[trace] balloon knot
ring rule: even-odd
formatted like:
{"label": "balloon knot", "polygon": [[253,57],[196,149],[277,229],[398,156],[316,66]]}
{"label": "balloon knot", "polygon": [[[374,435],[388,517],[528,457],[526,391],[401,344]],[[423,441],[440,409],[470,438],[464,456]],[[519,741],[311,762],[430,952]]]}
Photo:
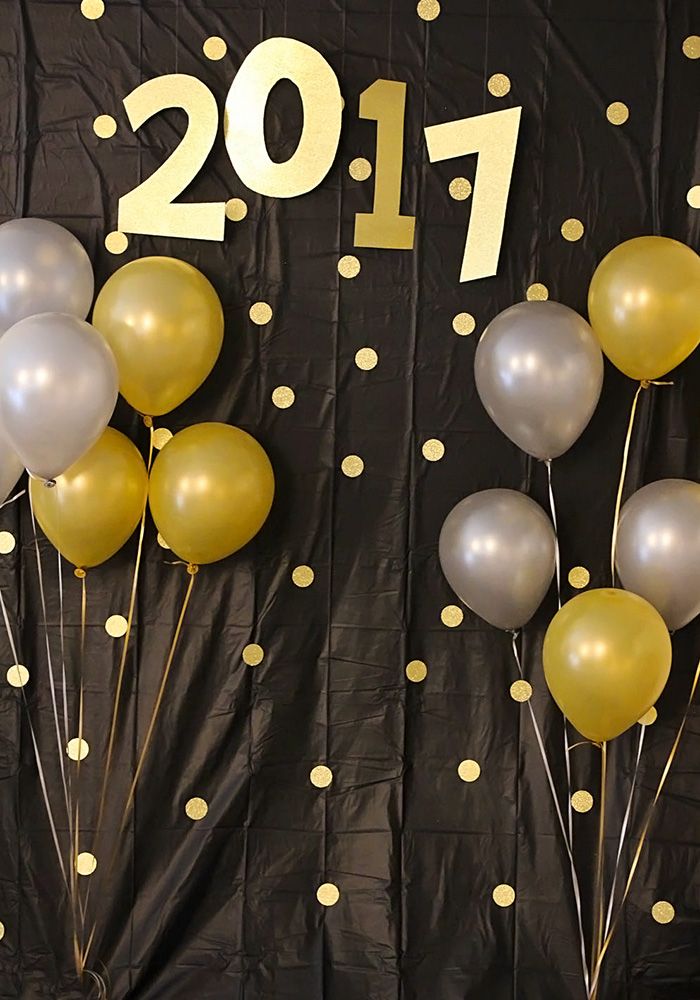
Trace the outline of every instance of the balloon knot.
{"label": "balloon knot", "polygon": [[47,479],[49,480],[44,480],[43,484],[45,488],[50,489],[51,489],[55,488],[57,484],[55,479]]}
{"label": "balloon knot", "polygon": [[192,576],[195,576],[199,571],[199,566],[190,562],[187,566],[187,573]]}
{"label": "balloon knot", "polygon": [[77,579],[81,579],[81,580],[85,578],[87,574],[85,569],[80,567],[74,568],[74,575]]}
{"label": "balloon knot", "polygon": [[651,380],[646,379],[642,379],[641,382],[641,387],[644,389],[648,389],[652,383]]}
{"label": "balloon knot", "polygon": [[153,427],[153,418],[148,415],[142,415],[143,422],[145,426],[149,429]]}

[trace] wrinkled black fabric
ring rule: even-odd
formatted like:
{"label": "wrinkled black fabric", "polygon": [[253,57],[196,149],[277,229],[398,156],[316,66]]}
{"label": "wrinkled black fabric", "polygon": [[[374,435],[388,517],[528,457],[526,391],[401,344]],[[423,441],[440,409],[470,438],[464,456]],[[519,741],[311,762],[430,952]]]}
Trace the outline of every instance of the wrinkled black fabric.
{"label": "wrinkled black fabric", "polygon": [[[92,23],[81,16],[78,0],[3,0],[0,11],[0,215],[39,215],[67,225],[89,248],[100,284],[122,263],[139,255],[172,254],[199,266],[215,284],[226,310],[226,339],[217,369],[190,401],[158,423],[174,430],[212,418],[238,424],[258,437],[274,462],[278,487],[272,515],[258,538],[241,553],[199,573],[170,686],[113,879],[104,847],[89,901],[100,928],[90,965],[109,969],[113,997],[137,1000],[583,1000],[569,873],[528,716],[508,695],[515,673],[509,638],[467,613],[459,629],[443,627],[439,611],[454,600],[437,566],[437,538],[442,519],[457,500],[479,488],[521,488],[546,506],[546,469],[523,455],[490,423],[475,393],[472,361],[479,331],[535,281],[546,284],[552,297],[584,312],[588,282],[598,259],[622,239],[653,232],[698,245],[700,217],[684,196],[700,179],[698,63],[681,54],[682,40],[700,27],[693,0],[443,0],[441,17],[429,25],[416,16],[414,0],[107,0],[106,16]],[[186,199],[245,198],[250,214],[218,243],[133,236],[123,257],[107,255],[102,240],[116,225],[117,199],[160,164],[181,137],[185,116],[171,111],[131,134],[120,100],[143,80],[176,70],[201,77],[222,104],[234,71],[257,42],[277,34],[314,45],[336,69],[347,106],[337,162],[320,188],[301,198],[274,201],[245,190],[229,164],[222,135]],[[700,783],[700,722],[694,709],[607,965],[600,1000],[676,1000],[700,997]],[[31,1000],[82,996],[71,970],[69,924],[19,692],[1,682],[0,705],[0,998]],[[446,188],[456,174],[474,179],[475,157],[429,165],[422,127],[522,103],[522,125],[498,276],[460,286],[458,277],[470,204],[452,201]],[[612,509],[633,384],[607,365],[601,405],[579,443],[554,465],[564,573],[579,563],[589,568],[593,585],[608,585]],[[112,840],[187,582],[149,524],[107,822]],[[371,210],[373,182],[351,181],[347,164],[358,154],[374,159],[375,125],[357,118],[358,95],[378,76],[407,81],[406,158],[401,211],[418,215],[414,252],[352,248],[354,214]],[[134,539],[117,558],[89,574],[85,735],[92,749],[82,768],[83,849],[90,849],[120,646],[103,631],[107,615],[127,612]],[[33,675],[27,693],[58,815],[60,785],[31,524],[25,499],[0,513],[0,527],[19,534],[15,553],[0,558],[0,583],[20,632],[21,656]],[[674,385],[642,393],[627,490],[663,476],[698,477],[700,458],[700,355],[673,373]],[[674,636],[674,667],[644,750],[637,830],[683,712],[700,645],[696,623]],[[553,589],[523,637],[524,662],[563,790],[561,718],[544,691],[540,657],[542,634],[557,605]],[[293,87],[277,87],[266,118],[270,148],[282,159],[295,147],[301,110]],[[634,733],[611,747],[609,871],[634,759]],[[67,650],[73,719],[79,627],[79,585],[65,569]],[[596,810],[574,819],[588,924]],[[57,579],[53,550],[42,541],[53,661],[59,664]],[[573,751],[573,786],[597,793],[597,754],[586,746]],[[121,401],[113,422],[146,449],[146,430]],[[116,115],[120,130],[110,142],[94,137],[91,121],[101,112]],[[203,58],[201,44],[211,34],[226,38],[230,53],[219,63]],[[308,771],[320,761],[331,765],[335,780],[326,793],[310,785]],[[489,96],[483,81],[494,72],[508,73],[513,89],[501,100]],[[604,109],[614,99],[628,103],[631,118],[622,128],[607,123]],[[323,880],[339,885],[341,902],[326,911],[314,898]],[[247,319],[251,302],[270,301],[274,320],[261,329]],[[649,915],[657,898],[673,902],[677,919],[662,928]],[[363,264],[356,280],[340,279],[336,261],[355,251]],[[460,310],[476,316],[477,333],[458,338],[450,323]],[[565,243],[559,226],[573,215],[587,227],[581,242]],[[209,802],[208,818],[193,825],[183,807],[196,794]],[[502,881],[516,887],[516,905],[500,910],[490,897]],[[316,581],[304,591],[291,584],[291,570],[300,563],[313,567]],[[269,399],[278,384],[295,388],[296,404],[279,411]],[[481,763],[481,779],[465,785],[455,771],[464,757]],[[416,657],[429,665],[424,684],[408,684],[404,665]],[[366,345],[380,354],[375,371],[358,371],[353,356]],[[346,479],[339,466],[349,453],[364,458],[364,475]],[[427,463],[420,448],[429,437],[445,442],[445,458]],[[266,659],[255,669],[241,663],[248,642],[261,643]],[[0,630],[2,675],[12,655]]]}

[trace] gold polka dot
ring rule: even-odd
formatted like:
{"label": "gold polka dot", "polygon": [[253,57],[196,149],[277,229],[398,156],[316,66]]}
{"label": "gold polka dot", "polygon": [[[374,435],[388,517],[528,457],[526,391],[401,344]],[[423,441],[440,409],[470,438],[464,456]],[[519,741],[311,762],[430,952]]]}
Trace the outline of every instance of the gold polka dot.
{"label": "gold polka dot", "polygon": [[528,301],[544,301],[548,299],[549,293],[548,287],[541,283],[533,283],[527,288],[526,297]]}
{"label": "gold polka dot", "polygon": [[123,253],[128,247],[128,237],[122,231],[111,231],[105,238],[104,244],[107,251],[115,255]]}
{"label": "gold polka dot", "polygon": [[433,21],[439,16],[441,8],[438,0],[419,0],[416,10],[419,17],[425,21]]}
{"label": "gold polka dot", "polygon": [[0,531],[0,554],[5,555],[10,554],[15,549],[16,543],[14,535],[8,531]]}
{"label": "gold polka dot", "polygon": [[341,467],[342,471],[348,478],[355,478],[360,476],[364,470],[364,462],[358,455],[349,455],[342,460]]}
{"label": "gold polka dot", "polygon": [[427,665],[421,660],[412,660],[406,665],[405,672],[408,680],[415,683],[419,683],[425,680],[428,672]]}
{"label": "gold polka dot", "polygon": [[448,605],[442,609],[440,617],[443,624],[448,627],[452,628],[457,627],[462,624],[464,616],[462,610],[458,606],[452,605]]}
{"label": "gold polka dot", "polygon": [[66,748],[66,753],[70,759],[76,761],[85,759],[89,753],[89,743],[84,739],[74,738],[68,741]]}
{"label": "gold polka dot", "polygon": [[671,903],[667,901],[658,901],[653,904],[651,911],[652,916],[655,921],[660,924],[667,924],[673,921],[675,917],[675,909]]}
{"label": "gold polka dot", "polygon": [[507,75],[500,73],[496,73],[489,78],[487,86],[491,95],[495,97],[504,97],[510,92],[511,86],[511,81]]}
{"label": "gold polka dot", "polygon": [[658,715],[656,708],[652,706],[638,721],[640,725],[644,726],[648,726],[652,725],[656,722]]}
{"label": "gold polka dot", "polygon": [[99,19],[105,13],[105,7],[104,0],[82,0],[80,9],[83,16],[88,19],[93,20]]}
{"label": "gold polka dot", "polygon": [[172,439],[173,435],[171,431],[168,428],[163,427],[155,429],[153,433],[153,446],[156,450],[160,450]]}
{"label": "gold polka dot", "polygon": [[374,348],[366,347],[357,351],[355,358],[355,363],[358,368],[362,370],[369,371],[375,368],[378,363],[378,355]]}
{"label": "gold polka dot", "polygon": [[524,680],[517,680],[510,685],[510,695],[513,700],[520,703],[526,702],[531,698],[533,691],[531,684]]}
{"label": "gold polka dot", "polygon": [[593,796],[586,790],[578,790],[571,795],[571,805],[574,811],[578,813],[587,813],[592,809],[594,802]]}
{"label": "gold polka dot", "polygon": [[247,215],[248,211],[248,207],[245,201],[237,197],[227,200],[225,207],[225,213],[227,218],[232,221],[237,222],[242,221]]}
{"label": "gold polka dot", "polygon": [[95,135],[102,139],[107,139],[113,137],[117,130],[117,124],[114,118],[106,113],[95,118],[93,124],[93,128]]}
{"label": "gold polka dot", "polygon": [[462,312],[455,315],[452,321],[452,325],[454,332],[461,336],[465,336],[470,334],[474,331],[476,324],[474,317],[469,312]]}
{"label": "gold polka dot", "polygon": [[590,579],[590,573],[584,566],[575,566],[569,571],[568,578],[569,584],[576,589],[582,589],[589,585]]}
{"label": "gold polka dot", "polygon": [[278,386],[273,391],[271,397],[273,403],[277,408],[284,409],[291,407],[295,401],[295,393],[293,389],[287,386]]}
{"label": "gold polka dot", "polygon": [[688,191],[686,196],[688,205],[692,208],[696,209],[700,209],[700,185],[693,185]]}
{"label": "gold polka dot", "polygon": [[164,549],[169,550],[170,548],[167,542],[162,535],[163,534],[157,533],[157,541],[158,545]]}
{"label": "gold polka dot", "polygon": [[270,305],[265,302],[261,301],[255,303],[250,307],[249,316],[252,322],[258,325],[265,325],[272,319],[273,311]]}
{"label": "gold polka dot", "polygon": [[618,126],[624,124],[629,119],[629,110],[626,104],[622,102],[617,101],[612,103],[607,107],[606,114],[607,120],[612,124]]}
{"label": "gold polka dot", "polygon": [[341,276],[348,279],[354,278],[360,273],[361,267],[359,259],[353,255],[345,255],[338,261],[338,271]]}
{"label": "gold polka dot", "polygon": [[441,460],[445,453],[445,446],[439,439],[429,439],[422,445],[422,453],[424,458],[429,461],[434,462]]}
{"label": "gold polka dot", "polygon": [[257,666],[263,661],[264,655],[264,649],[258,644],[253,643],[245,646],[242,653],[242,656],[244,663],[250,666]]}
{"label": "gold polka dot", "polygon": [[227,44],[220,36],[211,36],[205,40],[202,47],[204,55],[209,59],[213,61],[218,61],[225,57],[227,53]]}
{"label": "gold polka dot", "polygon": [[492,895],[493,900],[499,907],[510,907],[514,902],[516,897],[513,887],[507,884],[500,884],[494,888]]}
{"label": "gold polka dot", "polygon": [[340,892],[336,885],[332,883],[323,883],[318,889],[316,894],[318,902],[325,906],[332,906],[336,904],[340,897]]}
{"label": "gold polka dot", "polygon": [[0,922],[0,940],[4,939],[6,929],[4,923]]}
{"label": "gold polka dot", "polygon": [[314,582],[314,572],[312,568],[307,565],[300,565],[295,568],[292,573],[292,581],[297,587],[304,588],[308,587]]}
{"label": "gold polka dot", "polygon": [[372,175],[372,166],[369,160],[363,157],[359,157],[352,160],[348,168],[350,176],[357,181],[365,181]]}
{"label": "gold polka dot", "polygon": [[208,810],[208,804],[202,797],[193,797],[185,804],[185,811],[188,818],[194,821],[199,821],[206,817]]}
{"label": "gold polka dot", "polygon": [[683,40],[682,49],[685,56],[690,59],[700,59],[700,35],[690,35]]}
{"label": "gold polka dot", "polygon": [[464,759],[459,765],[457,771],[461,780],[467,783],[471,783],[475,781],[480,777],[481,771],[480,765],[475,760],[469,759]]}
{"label": "gold polka dot", "polygon": [[91,852],[82,852],[78,854],[76,861],[76,870],[80,876],[89,876],[93,874],[97,867],[97,859]]}
{"label": "gold polka dot", "polygon": [[116,614],[109,617],[105,623],[105,629],[108,635],[113,638],[119,638],[125,635],[128,627],[127,619],[122,615]]}
{"label": "gold polka dot", "polygon": [[316,765],[311,771],[309,776],[311,784],[318,788],[326,788],[333,782],[333,775],[331,769],[324,765]]}
{"label": "gold polka dot", "polygon": [[7,672],[6,677],[8,684],[16,688],[23,687],[28,683],[29,677],[29,672],[25,666],[21,664],[15,664],[10,667]]}
{"label": "gold polka dot", "polygon": [[463,177],[455,177],[450,183],[448,188],[450,196],[455,200],[462,201],[468,199],[472,192],[472,186],[469,180]]}
{"label": "gold polka dot", "polygon": [[582,222],[575,218],[569,218],[562,223],[561,229],[561,233],[564,239],[570,242],[575,242],[581,239],[584,233],[584,227]]}

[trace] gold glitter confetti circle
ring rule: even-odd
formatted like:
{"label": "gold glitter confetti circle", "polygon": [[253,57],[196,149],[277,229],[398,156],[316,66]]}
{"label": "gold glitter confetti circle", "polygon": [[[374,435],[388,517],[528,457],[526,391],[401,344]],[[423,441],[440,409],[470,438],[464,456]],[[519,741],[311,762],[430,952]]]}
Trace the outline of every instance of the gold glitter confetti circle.
{"label": "gold glitter confetti circle", "polygon": [[306,588],[310,586],[314,580],[314,571],[309,565],[301,565],[294,568],[292,575],[292,581],[297,587]]}
{"label": "gold glitter confetti circle", "polygon": [[584,227],[582,222],[575,218],[569,218],[562,223],[561,229],[561,233],[564,239],[570,242],[575,242],[581,239],[584,233]]}
{"label": "gold glitter confetti circle", "polygon": [[105,630],[110,637],[115,638],[123,637],[126,633],[128,625],[127,620],[123,615],[116,614],[109,617],[105,623]]}
{"label": "gold glitter confetti circle", "polygon": [[360,477],[364,470],[364,463],[361,457],[354,455],[349,455],[344,458],[341,464],[341,469],[345,476],[352,478]]}
{"label": "gold glitter confetti circle", "polygon": [[358,368],[365,371],[369,371],[375,368],[378,363],[378,354],[372,347],[366,347],[357,351],[355,358],[355,363]]}
{"label": "gold glitter confetti circle", "polygon": [[107,251],[115,255],[123,253],[128,247],[128,237],[122,231],[111,231],[105,238],[104,244]]}
{"label": "gold glitter confetti circle", "polygon": [[295,393],[293,389],[288,386],[278,386],[273,391],[271,397],[273,403],[277,408],[286,409],[292,406],[295,401]]}
{"label": "gold glitter confetti circle", "polygon": [[208,804],[202,797],[193,797],[187,801],[185,808],[185,812],[188,818],[194,821],[199,821],[206,817],[208,810]]}
{"label": "gold glitter confetti circle", "polygon": [[225,207],[225,212],[226,216],[230,221],[239,222],[243,220],[247,215],[248,211],[248,207],[245,201],[237,197],[227,200]]}
{"label": "gold glitter confetti circle", "polygon": [[474,318],[469,312],[462,312],[455,315],[452,321],[452,325],[454,332],[461,336],[466,336],[472,333],[477,325]]}
{"label": "gold glitter confetti circle", "polygon": [[673,921],[675,917],[675,909],[671,903],[665,900],[661,900],[654,903],[651,910],[652,917],[658,924],[667,924]]}
{"label": "gold glitter confetti circle", "polygon": [[508,76],[502,73],[496,73],[489,78],[487,86],[490,94],[495,97],[504,97],[510,92],[511,86],[511,82]]}
{"label": "gold glitter confetti circle", "polygon": [[436,462],[442,459],[445,453],[445,445],[438,439],[429,439],[422,445],[422,454],[425,459],[432,462]]}
{"label": "gold glitter confetti circle", "polygon": [[425,21],[433,21],[439,16],[441,8],[438,0],[419,0],[416,10],[419,17]]}
{"label": "gold glitter confetti circle", "polygon": [[607,120],[613,125],[618,126],[626,123],[629,117],[629,110],[626,104],[623,102],[616,101],[607,106],[606,113]]}
{"label": "gold glitter confetti circle", "polygon": [[0,940],[4,939],[6,928],[5,930],[5,925],[0,920]]}
{"label": "gold glitter confetti circle", "polygon": [[480,765],[475,760],[469,759],[464,759],[459,765],[457,770],[460,778],[463,782],[470,783],[474,782],[480,777],[481,771]]}
{"label": "gold glitter confetti circle", "polygon": [[688,205],[692,208],[696,209],[700,209],[700,185],[693,185],[688,191],[686,196]]}
{"label": "gold glitter confetti circle", "polygon": [[7,683],[16,688],[24,687],[29,681],[29,672],[25,666],[21,664],[13,664],[8,670],[6,675]]}
{"label": "gold glitter confetti circle", "polygon": [[469,198],[472,192],[472,186],[469,180],[463,177],[456,177],[450,182],[448,190],[451,197],[457,201],[463,201]]}
{"label": "gold glitter confetti circle", "polygon": [[204,54],[209,60],[218,61],[225,57],[227,53],[227,44],[220,36],[211,36],[204,41],[202,48]]}
{"label": "gold glitter confetti circle", "polygon": [[68,743],[66,747],[66,753],[71,760],[78,761],[82,761],[88,756],[90,748],[88,742],[84,739],[76,738],[72,738]]}
{"label": "gold glitter confetti circle", "polygon": [[264,650],[259,644],[253,643],[245,646],[242,653],[242,658],[245,664],[251,666],[257,666],[263,661],[264,655]]}
{"label": "gold glitter confetti circle", "polygon": [[508,884],[499,884],[494,889],[492,895],[494,903],[501,907],[510,907],[514,902],[516,897],[513,887]]}
{"label": "gold glitter confetti circle", "polygon": [[11,553],[15,549],[16,543],[14,535],[8,531],[0,531],[0,555],[6,555]]}
{"label": "gold glitter confetti circle", "polygon": [[347,279],[355,278],[360,273],[361,267],[359,259],[353,255],[345,255],[338,261],[338,271],[341,276]]}
{"label": "gold glitter confetti circle", "polygon": [[571,795],[571,805],[574,811],[578,813],[587,813],[592,809],[594,802],[592,794],[586,790],[578,790]]}
{"label": "gold glitter confetti circle", "polygon": [[652,706],[638,721],[640,725],[644,726],[648,726],[652,725],[656,722],[658,715],[656,708]]}
{"label": "gold glitter confetti circle", "polygon": [[513,700],[520,703],[526,702],[531,698],[533,691],[531,684],[524,680],[517,680],[510,685],[510,695]]}
{"label": "gold glitter confetti circle", "polygon": [[111,115],[103,114],[94,119],[93,126],[93,130],[96,136],[102,139],[107,139],[113,137],[117,130],[117,123]]}
{"label": "gold glitter confetti circle", "polygon": [[153,447],[159,451],[172,439],[173,435],[171,431],[168,428],[162,427],[161,428],[155,429],[153,433]]}
{"label": "gold glitter confetti circle", "polygon": [[91,852],[82,852],[78,854],[76,861],[76,870],[80,876],[89,876],[93,874],[97,867],[97,859]]}
{"label": "gold glitter confetti circle", "polygon": [[310,772],[309,777],[311,784],[318,788],[327,788],[333,782],[333,775],[331,769],[324,765],[316,765]]}
{"label": "gold glitter confetti circle", "polygon": [[323,883],[318,889],[316,894],[318,902],[324,906],[330,907],[336,904],[341,896],[338,887],[332,883]]}
{"label": "gold glitter confetti circle", "polygon": [[157,542],[159,546],[166,550],[170,550],[170,547],[167,542],[162,535],[163,534],[157,533]]}
{"label": "gold glitter confetti circle", "polygon": [[549,295],[549,290],[544,284],[537,282],[532,284],[527,288],[526,297],[528,301],[544,301],[548,299]]}
{"label": "gold glitter confetti circle", "polygon": [[93,20],[99,19],[105,13],[105,7],[104,0],[82,0],[80,9],[83,16],[88,19]]}
{"label": "gold glitter confetti circle", "polygon": [[350,162],[348,169],[351,178],[357,181],[365,181],[372,175],[372,166],[369,160],[363,157],[357,157]]}
{"label": "gold glitter confetti circle", "polygon": [[249,316],[252,322],[258,325],[265,325],[272,319],[273,311],[270,305],[264,301],[260,301],[255,303],[250,307]]}
{"label": "gold glitter confetti circle", "polygon": [[690,35],[683,40],[682,48],[683,54],[690,59],[700,59],[700,35]]}
{"label": "gold glitter confetti circle", "polygon": [[425,680],[428,672],[427,666],[423,660],[412,660],[406,665],[405,672],[408,680],[415,683],[419,683]]}
{"label": "gold glitter confetti circle", "polygon": [[442,623],[446,626],[452,628],[457,627],[462,624],[464,616],[463,611],[458,606],[452,605],[448,605],[443,608],[440,615]]}
{"label": "gold glitter confetti circle", "polygon": [[569,584],[576,589],[582,589],[589,585],[590,579],[590,573],[584,566],[575,566],[569,571],[568,578]]}

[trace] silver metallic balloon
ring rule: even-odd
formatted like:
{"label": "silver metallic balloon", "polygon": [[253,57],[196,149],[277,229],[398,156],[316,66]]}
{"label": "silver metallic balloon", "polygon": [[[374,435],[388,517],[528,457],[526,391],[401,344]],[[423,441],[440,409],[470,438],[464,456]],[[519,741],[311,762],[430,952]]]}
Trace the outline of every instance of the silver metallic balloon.
{"label": "silver metallic balloon", "polygon": [[12,448],[4,433],[1,419],[0,421],[0,504],[4,503],[23,472],[24,466]]}
{"label": "silver metallic balloon", "polygon": [[87,316],[93,298],[94,280],[91,262],[84,248],[74,235],[58,224],[42,219],[24,218],[8,221],[0,226],[0,335],[21,319],[44,312],[64,312],[83,319]]}
{"label": "silver metallic balloon", "polygon": [[0,417],[10,444],[31,474],[49,481],[64,472],[94,444],[103,432],[113,412],[118,393],[118,372],[113,354],[103,337],[89,324],[72,316],[56,313],[46,313],[21,320],[0,338]]}
{"label": "silver metallic balloon", "polygon": [[682,479],[666,479],[649,484],[632,495],[621,510],[615,556],[617,570],[624,588],[644,598],[655,607],[664,619],[669,630],[680,629],[700,613],[700,484]]}
{"label": "silver metallic balloon", "polygon": [[551,583],[555,570],[556,541],[552,523],[539,505],[522,493],[506,489],[490,489],[469,496],[455,506],[444,521],[439,540],[439,557],[443,572],[450,586],[466,605],[492,625],[509,630],[518,629],[530,619],[541,603]]}
{"label": "silver metallic balloon", "polygon": [[598,403],[603,381],[603,357],[598,343],[589,324],[570,308],[552,301],[534,302],[525,301],[510,307],[501,313],[488,325],[479,342],[475,357],[475,375],[477,390],[484,406],[496,425],[518,446],[538,459],[553,459],[568,450],[585,429]]}

